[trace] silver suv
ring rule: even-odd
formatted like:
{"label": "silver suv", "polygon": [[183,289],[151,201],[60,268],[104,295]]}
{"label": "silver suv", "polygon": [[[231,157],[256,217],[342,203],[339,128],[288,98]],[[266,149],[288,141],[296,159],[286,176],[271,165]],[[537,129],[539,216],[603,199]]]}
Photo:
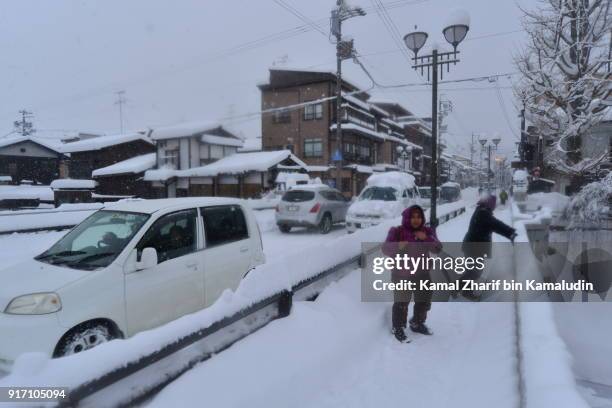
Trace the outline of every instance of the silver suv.
{"label": "silver suv", "polygon": [[317,227],[322,234],[328,233],[331,229],[333,224],[345,221],[346,213],[351,201],[346,198],[337,190],[324,185],[306,185],[295,187],[285,193],[282,197],[280,202],[276,208],[275,218],[280,230],[285,233],[289,233],[292,227]]}

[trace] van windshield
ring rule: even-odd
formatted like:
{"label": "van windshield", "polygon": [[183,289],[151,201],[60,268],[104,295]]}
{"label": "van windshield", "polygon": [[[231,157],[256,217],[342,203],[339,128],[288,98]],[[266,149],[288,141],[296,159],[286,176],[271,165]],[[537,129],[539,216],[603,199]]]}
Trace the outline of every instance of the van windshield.
{"label": "van windshield", "polygon": [[54,265],[63,265],[76,269],[91,270],[106,267],[121,253],[124,248],[149,217],[149,214],[133,213],[129,212],[100,210],[93,214],[78,225],[49,249],[34,259]]}
{"label": "van windshield", "polygon": [[393,201],[397,201],[397,189],[390,187],[369,187],[363,191],[359,199],[362,200],[370,200]]}

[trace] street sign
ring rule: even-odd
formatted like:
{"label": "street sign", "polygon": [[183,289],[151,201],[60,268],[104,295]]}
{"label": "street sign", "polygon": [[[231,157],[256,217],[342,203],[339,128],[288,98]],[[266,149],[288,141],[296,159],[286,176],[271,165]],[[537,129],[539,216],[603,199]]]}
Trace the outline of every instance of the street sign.
{"label": "street sign", "polygon": [[341,161],[342,159],[342,155],[341,153],[337,148],[332,157],[333,162],[334,161]]}

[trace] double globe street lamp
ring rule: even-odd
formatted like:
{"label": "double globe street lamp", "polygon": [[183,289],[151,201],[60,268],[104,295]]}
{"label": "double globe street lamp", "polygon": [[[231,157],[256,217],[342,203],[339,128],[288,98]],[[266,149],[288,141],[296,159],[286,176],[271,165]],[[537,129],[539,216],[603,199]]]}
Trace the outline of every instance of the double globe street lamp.
{"label": "double globe street lamp", "polygon": [[[427,70],[427,79],[430,80],[430,72],[431,70],[432,93],[432,133],[431,156],[431,190],[430,225],[435,229],[438,224],[436,207],[437,203],[437,195],[433,192],[437,192],[438,164],[437,140],[438,134],[438,74],[443,80],[444,65],[448,72],[451,64],[459,63],[457,46],[464,40],[469,30],[469,15],[463,11],[457,11],[452,15],[448,25],[442,32],[447,42],[453,46],[453,51],[448,52],[440,51],[437,43],[433,43],[431,53],[424,55],[418,54],[428,39],[428,33],[421,31],[415,31],[404,36],[405,45],[414,53],[414,63],[412,67],[415,71],[420,70],[422,76]],[[438,70],[439,65],[442,69]]]}

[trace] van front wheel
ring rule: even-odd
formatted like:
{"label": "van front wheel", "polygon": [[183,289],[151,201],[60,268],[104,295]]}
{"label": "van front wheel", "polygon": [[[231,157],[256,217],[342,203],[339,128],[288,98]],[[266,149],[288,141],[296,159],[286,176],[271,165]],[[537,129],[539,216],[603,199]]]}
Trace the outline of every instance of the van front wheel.
{"label": "van front wheel", "polygon": [[54,357],[60,357],[75,354],[92,348],[98,345],[109,341],[117,337],[109,325],[101,322],[90,322],[76,327],[66,334],[59,342],[54,353]]}

